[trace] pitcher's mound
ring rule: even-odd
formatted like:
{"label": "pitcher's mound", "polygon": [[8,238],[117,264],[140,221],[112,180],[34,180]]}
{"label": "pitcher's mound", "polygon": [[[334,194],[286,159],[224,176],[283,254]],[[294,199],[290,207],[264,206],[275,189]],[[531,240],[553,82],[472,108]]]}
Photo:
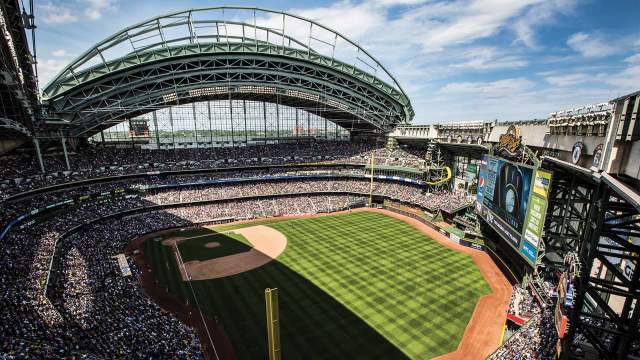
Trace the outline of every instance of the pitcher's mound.
{"label": "pitcher's mound", "polygon": [[[239,274],[259,267],[276,258],[284,251],[287,245],[287,239],[282,233],[270,227],[262,225],[258,225],[235,230],[231,232],[243,235],[251,244],[254,247],[248,251],[218,258],[201,261],[197,260],[188,261],[179,267],[183,281],[194,280],[203,280],[219,278]],[[221,245],[216,242],[211,242],[204,245],[207,247],[215,247]],[[180,261],[175,247],[172,247],[176,257],[176,261]]]}

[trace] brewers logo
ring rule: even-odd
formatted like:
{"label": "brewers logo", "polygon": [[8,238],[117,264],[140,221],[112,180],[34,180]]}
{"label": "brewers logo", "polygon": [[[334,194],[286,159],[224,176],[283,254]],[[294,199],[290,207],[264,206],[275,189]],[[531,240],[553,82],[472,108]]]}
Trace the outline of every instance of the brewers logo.
{"label": "brewers logo", "polygon": [[577,142],[573,145],[572,152],[572,163],[574,164],[578,164],[582,156],[584,148],[584,144],[581,142]]}

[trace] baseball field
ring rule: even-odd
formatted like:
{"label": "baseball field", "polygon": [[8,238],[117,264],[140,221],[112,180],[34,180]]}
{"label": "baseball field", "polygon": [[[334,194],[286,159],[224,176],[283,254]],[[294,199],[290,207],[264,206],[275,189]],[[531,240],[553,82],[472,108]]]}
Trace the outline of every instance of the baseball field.
{"label": "baseball field", "polygon": [[205,315],[218,321],[231,342],[239,359],[266,359],[266,338],[264,288],[278,288],[279,294],[282,355],[284,359],[427,359],[456,351],[480,298],[493,291],[468,253],[455,251],[433,239],[406,222],[380,213],[363,211],[329,216],[269,220],[186,230],[170,230],[144,242],[141,247],[159,285],[189,305],[198,306]]}

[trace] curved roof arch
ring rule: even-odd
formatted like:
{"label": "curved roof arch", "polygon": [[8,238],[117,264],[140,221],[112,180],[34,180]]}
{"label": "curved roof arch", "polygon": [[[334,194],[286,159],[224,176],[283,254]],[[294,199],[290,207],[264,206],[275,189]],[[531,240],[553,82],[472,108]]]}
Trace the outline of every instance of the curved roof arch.
{"label": "curved roof arch", "polygon": [[[140,114],[168,104],[221,98],[221,89],[227,89],[227,98],[246,98],[250,88],[261,89],[262,93],[252,94],[268,102],[280,102],[284,98],[297,98],[308,106],[312,103],[327,113],[343,113],[334,119],[361,124],[357,127],[341,125],[348,128],[378,131],[388,131],[397,124],[410,122],[414,114],[408,97],[391,73],[359,45],[335,31],[316,22],[293,14],[253,7],[211,7],[181,11],[156,17],[128,27],[98,43],[67,65],[43,90],[43,98],[57,114],[78,126],[73,135],[88,136],[105,121],[123,120],[132,114]],[[194,91],[215,88],[217,93],[201,91],[198,96],[190,96]]]}

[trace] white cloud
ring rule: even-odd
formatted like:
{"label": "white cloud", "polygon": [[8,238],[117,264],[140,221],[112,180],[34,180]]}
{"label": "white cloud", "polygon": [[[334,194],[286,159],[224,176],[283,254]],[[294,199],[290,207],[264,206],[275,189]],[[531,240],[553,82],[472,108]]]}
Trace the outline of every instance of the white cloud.
{"label": "white cloud", "polygon": [[81,12],[91,20],[96,20],[100,19],[105,11],[114,11],[117,7],[117,0],[75,0],[77,1],[64,4],[50,1],[38,7],[43,14],[41,17],[44,22],[48,24],[64,24],[77,22],[80,18],[79,15]]}
{"label": "white cloud", "polygon": [[628,57],[624,59],[625,62],[630,63],[640,63],[640,53],[633,55]]}
{"label": "white cloud", "polygon": [[[287,12],[309,19],[329,28],[337,30],[352,39],[357,39],[367,34],[374,29],[384,24],[386,12],[384,8],[376,6],[372,3],[354,3],[348,0],[337,2],[325,7],[321,7],[301,9],[291,9]],[[309,36],[310,28],[308,23],[287,16],[285,33],[296,39],[306,40]],[[256,18],[256,25],[273,29],[281,29],[283,25],[282,16],[278,14],[273,14],[268,16]],[[320,26],[315,26],[312,31],[315,38],[331,43],[334,41],[333,35],[323,30]],[[243,20],[248,23],[253,23],[253,18]],[[243,19],[233,19],[239,22]]]}
{"label": "white cloud", "polygon": [[51,52],[51,55],[55,57],[65,57],[68,55],[65,49],[58,49]]}
{"label": "white cloud", "polygon": [[[472,96],[468,92],[446,94],[437,98],[431,97],[424,98],[424,102],[416,103],[418,116],[414,122],[420,123],[451,121],[488,120],[525,120],[537,118],[546,118],[552,112],[581,105],[600,102],[612,98],[614,94],[606,87],[599,86],[595,88],[584,88],[580,87],[568,92],[567,88],[549,87],[538,90],[529,90],[511,95],[488,98],[481,96]],[[452,102],[459,106],[451,106]]]}
{"label": "white cloud", "polygon": [[514,23],[513,28],[517,36],[517,41],[532,49],[538,47],[535,30],[539,26],[556,21],[556,17],[560,14],[571,14],[576,6],[576,0],[550,0],[534,5],[529,8],[524,15],[518,18]]}
{"label": "white cloud", "polygon": [[52,24],[63,24],[72,23],[78,20],[78,18],[72,11],[72,9],[66,6],[49,2],[38,6],[39,10],[43,13],[40,17],[45,23]]}
{"label": "white cloud", "polygon": [[[560,16],[572,16],[578,0],[525,0],[521,1],[499,0],[374,0],[368,1],[344,0],[327,6],[305,9],[294,9],[289,11],[310,18],[339,31],[358,42],[395,75],[410,97],[418,115],[415,122],[478,119],[493,119],[497,117],[511,120],[543,116],[564,106],[588,102],[592,99],[602,100],[609,90],[604,88],[574,91],[569,83],[583,81],[579,76],[561,78],[562,73],[540,75],[543,80],[538,83],[524,75],[503,75],[498,71],[506,69],[511,73],[531,65],[550,67],[551,62],[562,63],[576,58],[551,54],[537,56],[535,61],[530,58],[532,48],[538,50],[542,47],[537,43],[536,32],[542,26],[558,22]],[[494,73],[506,79],[467,82],[464,75],[470,72]],[[273,19],[272,27],[279,28],[282,21]],[[308,35],[308,27],[299,30],[299,34]],[[451,103],[464,104],[451,111]],[[450,81],[453,76],[462,80]],[[496,45],[493,39],[500,39]],[[484,40],[492,44],[486,46]],[[580,70],[587,74],[591,71]]]}
{"label": "white cloud", "polygon": [[479,97],[490,97],[513,96],[530,89],[534,87],[535,83],[525,78],[516,78],[504,79],[487,82],[468,82],[450,83],[439,89],[443,93],[471,93]]}
{"label": "white cloud", "polygon": [[428,0],[373,0],[372,2],[378,5],[388,7],[406,5],[414,5],[421,4],[427,1]]}
{"label": "white cloud", "polygon": [[549,76],[545,77],[545,80],[552,85],[557,86],[563,87],[570,86],[586,82],[594,78],[584,73],[575,73],[573,74],[557,75]]}
{"label": "white cloud", "polygon": [[49,59],[40,58],[38,61],[38,78],[40,87],[43,88],[51,79],[68,64],[68,59]]}
{"label": "white cloud", "polygon": [[[356,41],[362,39],[384,27],[387,12],[384,8],[368,2],[356,3],[347,0],[337,2],[325,7],[321,7],[302,9],[290,9],[288,12],[314,21],[322,25],[340,32],[350,39]],[[285,31],[288,36],[306,43],[311,31],[312,39],[310,43],[311,47],[320,53],[331,56],[333,52],[338,52],[351,46],[339,39],[335,49],[331,46],[336,40],[334,34],[316,25],[311,30],[308,23],[288,16],[285,21]],[[280,30],[283,26],[282,15],[274,14],[264,17],[256,18],[256,24],[262,27]],[[227,25],[227,31],[237,31],[240,35],[243,29],[239,27],[234,30]],[[253,18],[243,20],[248,23],[253,23]],[[234,19],[239,21],[243,19]]]}
{"label": "white cloud", "polygon": [[[411,45],[426,53],[439,52],[445,49],[471,43],[497,34],[501,31],[512,26],[514,19],[526,16],[532,16],[537,12],[544,12],[544,16],[540,16],[534,20],[521,24],[522,29],[527,28],[531,33],[534,26],[538,26],[551,20],[556,12],[567,11],[576,0],[551,0],[557,6],[552,6],[545,0],[455,0],[451,1],[435,0],[385,0],[365,1],[358,3],[351,0],[343,0],[327,6],[308,9],[291,10],[291,12],[310,18],[339,31],[356,40],[366,38],[367,43],[382,44],[392,44],[396,46],[401,42]],[[399,5],[408,5],[408,8],[392,14],[390,8]]]}
{"label": "white cloud", "polygon": [[[513,120],[547,116],[551,112],[587,103],[605,101],[627,86],[640,83],[635,75],[640,69],[629,68],[618,73],[606,74],[612,66],[590,61],[589,67],[565,69],[568,63],[576,60],[577,56],[553,51],[539,55],[539,50],[547,44],[538,43],[537,32],[542,26],[559,23],[562,16],[574,16],[579,0],[432,0],[423,2],[410,0],[375,0],[359,2],[351,0],[335,3],[327,7],[291,11],[314,19],[339,31],[357,41],[397,77],[410,96],[417,114],[415,122],[485,119]],[[595,57],[619,47],[607,41],[606,35],[575,33],[570,45],[580,53]],[[499,75],[498,81],[489,77],[487,81],[467,80],[465,73],[478,72]],[[534,65],[538,73],[535,82],[523,68]],[[636,37],[630,37],[626,42],[640,44]],[[627,62],[636,61],[637,57],[629,57]],[[498,71],[508,69],[509,76]],[[533,48],[537,58],[531,58]],[[452,108],[451,103],[460,104]]]}
{"label": "white cloud", "polygon": [[598,35],[583,33],[585,32],[579,32],[570,36],[567,41],[567,45],[571,48],[580,53],[585,57],[592,58],[605,57],[617,53],[618,49],[614,46],[610,45],[606,39]]}
{"label": "white cloud", "polygon": [[638,90],[638,84],[640,84],[640,65],[633,65],[626,68],[620,72],[605,77],[605,81],[610,84],[615,86],[619,92],[624,93]]}
{"label": "white cloud", "polygon": [[426,51],[440,51],[449,46],[460,44],[467,44],[496,34],[506,27],[512,19],[521,14],[530,6],[541,2],[543,0],[521,0],[517,1],[501,0],[474,0],[470,1],[458,1],[446,4],[439,3],[426,5],[422,9],[423,14],[429,18],[423,23],[424,34],[421,39]]}
{"label": "white cloud", "polygon": [[472,48],[464,51],[463,53],[455,57],[463,60],[461,61],[452,63],[450,66],[454,68],[462,69],[483,70],[518,68],[528,65],[529,62],[521,56],[510,54],[495,47],[483,47],[479,48]]}
{"label": "white cloud", "polygon": [[82,0],[82,2],[86,8],[84,11],[85,15],[90,18],[88,19],[95,20],[100,19],[104,11],[114,11],[117,7],[117,0]]}

